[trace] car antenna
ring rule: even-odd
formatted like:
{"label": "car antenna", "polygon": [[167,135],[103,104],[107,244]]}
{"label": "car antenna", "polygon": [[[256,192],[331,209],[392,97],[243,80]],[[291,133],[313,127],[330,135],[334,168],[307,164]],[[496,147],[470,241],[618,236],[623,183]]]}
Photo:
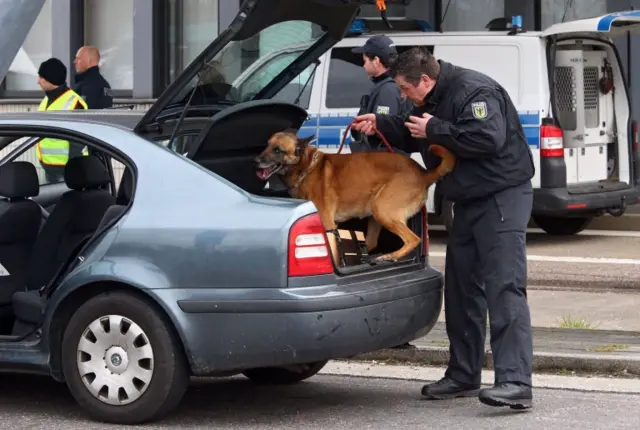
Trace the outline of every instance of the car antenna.
{"label": "car antenna", "polygon": [[168,142],[167,146],[169,147],[175,138],[176,134],[182,123],[191,104],[192,99],[196,92],[198,87],[202,80],[202,77],[209,66],[209,62],[206,62],[204,67],[202,71],[198,73],[196,82],[190,94],[186,104],[176,125],[173,130]]}
{"label": "car antenna", "polygon": [[386,4],[386,0],[376,0],[376,6],[381,15],[381,17],[383,21],[388,28],[393,28],[389,22],[386,13],[386,8],[387,10]]}
{"label": "car antenna", "polygon": [[440,23],[440,33],[443,33],[443,27],[444,21],[446,16],[452,0],[448,0],[447,4],[441,18]]}

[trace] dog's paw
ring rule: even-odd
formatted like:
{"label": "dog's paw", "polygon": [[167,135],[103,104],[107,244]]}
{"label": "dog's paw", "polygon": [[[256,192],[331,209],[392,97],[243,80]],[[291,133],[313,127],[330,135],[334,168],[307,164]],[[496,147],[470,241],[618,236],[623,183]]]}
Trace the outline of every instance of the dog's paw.
{"label": "dog's paw", "polygon": [[393,255],[389,254],[384,254],[375,258],[376,261],[379,262],[396,262],[397,260]]}

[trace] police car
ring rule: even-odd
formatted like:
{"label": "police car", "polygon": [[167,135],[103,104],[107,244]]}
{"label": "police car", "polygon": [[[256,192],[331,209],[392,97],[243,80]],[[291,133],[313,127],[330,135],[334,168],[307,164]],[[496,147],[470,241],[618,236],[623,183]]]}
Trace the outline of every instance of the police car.
{"label": "police car", "polygon": [[[523,31],[520,16],[496,28],[492,21],[485,32],[433,32],[424,21],[393,20],[393,31],[377,20],[355,19],[349,35],[296,77],[276,98],[295,103],[309,111],[309,118],[299,132],[301,136],[316,135],[315,144],[325,152],[335,152],[346,128],[358,111],[361,96],[367,93],[372,84],[363,69],[361,55],[350,53],[353,47],[362,45],[372,34],[382,32],[392,38],[399,52],[415,46],[428,47],[437,58],[486,73],[505,86],[516,106],[535,162],[533,218],[537,225],[549,234],[569,235],[582,231],[593,218],[607,213],[619,216],[640,198],[640,159],[638,149],[637,123],[632,118],[628,89],[616,48],[611,39],[627,32],[640,30],[640,12],[629,11],[553,25],[543,32]],[[286,52],[273,52],[267,65],[261,61],[238,78],[240,91],[251,87],[252,76],[268,73],[268,68],[299,48],[289,46]],[[430,193],[427,205],[429,213],[442,216],[449,228],[453,215],[453,205],[443,200],[437,186]],[[422,164],[420,154],[412,154],[414,158]]]}

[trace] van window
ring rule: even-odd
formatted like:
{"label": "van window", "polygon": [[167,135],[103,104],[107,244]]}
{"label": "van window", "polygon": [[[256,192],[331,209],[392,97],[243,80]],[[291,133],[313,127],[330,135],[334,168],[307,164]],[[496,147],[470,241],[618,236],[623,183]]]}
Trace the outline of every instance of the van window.
{"label": "van window", "polygon": [[351,52],[351,47],[346,48],[336,48],[331,51],[326,98],[326,107],[331,108],[355,108],[359,107],[361,97],[370,91],[372,83],[362,66],[362,54],[355,54]]}
{"label": "van window", "polygon": [[451,45],[445,44],[437,46],[434,54],[437,58],[461,67],[472,69],[483,73],[493,78],[506,89],[509,95],[516,104],[520,103],[522,95],[520,90],[521,82],[520,51],[518,45],[494,44],[463,44]]}
{"label": "van window", "polygon": [[[358,108],[360,104],[360,100],[363,95],[368,94],[372,86],[372,82],[366,73],[363,68],[362,54],[355,54],[351,52],[352,47],[346,47],[342,48],[334,48],[331,52],[327,88],[326,100],[325,104],[327,108]],[[395,45],[399,54],[413,47],[410,45]],[[433,46],[425,46],[429,51],[433,53]]]}
{"label": "van window", "polygon": [[297,105],[305,109],[309,109],[312,87],[317,75],[317,69],[316,69],[313,77],[310,73],[314,72],[315,64],[311,64],[275,95],[272,100],[295,104],[296,98],[300,95]]}

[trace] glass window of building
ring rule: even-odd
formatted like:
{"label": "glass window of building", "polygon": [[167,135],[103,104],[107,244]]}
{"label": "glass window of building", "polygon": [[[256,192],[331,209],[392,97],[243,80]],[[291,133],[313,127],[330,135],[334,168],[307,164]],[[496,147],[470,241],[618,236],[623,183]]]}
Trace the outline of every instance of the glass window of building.
{"label": "glass window of building", "polygon": [[102,73],[114,90],[133,90],[133,2],[129,0],[85,0],[84,7],[84,44],[89,45],[94,45],[100,50],[101,56],[100,68]]}
{"label": "glass window of building", "polygon": [[12,63],[6,76],[4,82],[6,91],[39,91],[40,87],[37,83],[37,72],[41,63],[52,56],[52,32],[51,19],[52,13],[51,0],[46,0],[37,19],[36,20],[23,44]]}

